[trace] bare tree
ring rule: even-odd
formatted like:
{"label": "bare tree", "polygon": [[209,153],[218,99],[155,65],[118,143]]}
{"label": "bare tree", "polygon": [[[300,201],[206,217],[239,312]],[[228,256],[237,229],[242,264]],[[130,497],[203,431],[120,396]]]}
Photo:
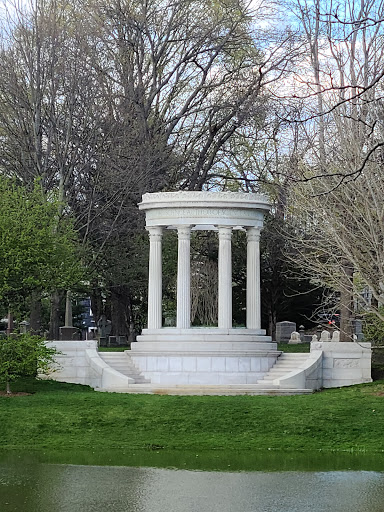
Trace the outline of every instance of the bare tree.
{"label": "bare tree", "polygon": [[[384,245],[384,207],[383,203],[384,183],[380,167],[367,166],[358,179],[336,187],[337,177],[331,177],[295,188],[295,197],[291,204],[290,214],[292,222],[297,226],[296,236],[293,241],[295,248],[295,258],[300,261],[307,274],[314,280],[325,284],[331,288],[339,291],[341,295],[340,302],[342,308],[349,312],[343,315],[347,320],[351,313],[372,310],[383,320],[378,306],[383,303],[384,281],[383,251]],[[350,336],[350,327],[346,322],[340,326],[343,332]],[[373,301],[363,293],[367,288],[373,296]],[[355,304],[350,298],[352,292]]]}

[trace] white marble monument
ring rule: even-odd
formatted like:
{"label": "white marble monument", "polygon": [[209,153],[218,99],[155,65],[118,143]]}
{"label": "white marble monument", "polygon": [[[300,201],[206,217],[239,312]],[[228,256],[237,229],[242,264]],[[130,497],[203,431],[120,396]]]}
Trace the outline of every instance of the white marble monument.
{"label": "white marble monument", "polygon": [[[131,356],[136,365],[152,383],[165,384],[255,384],[274,364],[279,353],[276,346],[261,328],[260,277],[260,264],[259,241],[265,213],[269,211],[270,205],[266,197],[256,194],[225,192],[183,192],[146,193],[138,207],[146,212],[146,226],[150,240],[148,300],[148,326],[132,345]],[[213,230],[217,232],[219,241],[218,288],[218,327],[191,327],[190,316],[191,303],[190,282],[190,249],[191,233],[195,230]],[[176,229],[178,234],[177,292],[177,317],[176,327],[162,327],[162,236],[165,229]],[[231,240],[234,229],[244,229],[247,234],[247,259],[246,328],[232,328],[232,273]]]}

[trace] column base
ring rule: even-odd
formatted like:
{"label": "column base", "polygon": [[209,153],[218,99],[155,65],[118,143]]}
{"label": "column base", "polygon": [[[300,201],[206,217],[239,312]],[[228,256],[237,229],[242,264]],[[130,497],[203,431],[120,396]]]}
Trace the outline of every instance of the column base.
{"label": "column base", "polygon": [[261,342],[268,343],[272,342],[272,338],[266,335],[266,331],[262,329],[234,328],[222,328],[214,327],[210,328],[204,327],[196,327],[185,329],[174,327],[157,329],[142,329],[142,335],[137,337],[137,342],[148,341],[173,341],[189,341],[194,343],[198,341],[218,341],[233,342],[238,341]]}

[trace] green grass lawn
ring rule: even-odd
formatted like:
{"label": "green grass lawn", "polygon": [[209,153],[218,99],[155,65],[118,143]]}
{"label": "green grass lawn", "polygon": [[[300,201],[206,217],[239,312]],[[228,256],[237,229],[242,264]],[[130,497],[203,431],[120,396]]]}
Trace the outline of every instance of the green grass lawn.
{"label": "green grass lawn", "polygon": [[26,390],[34,394],[29,396],[5,397],[0,395],[0,445],[2,449],[33,450],[86,450],[101,446],[106,450],[214,450],[239,451],[243,450],[304,451],[311,450],[378,453],[384,451],[384,437],[381,432],[384,419],[384,381],[340,389],[327,390],[316,394],[283,397],[265,396],[205,397],[145,395],[134,395],[96,392],[85,386],[60,383],[53,381],[25,381],[14,384],[13,391]]}
{"label": "green grass lawn", "polygon": [[278,350],[289,353],[309,353],[310,351],[310,343],[291,344],[285,343],[279,343],[278,346]]}

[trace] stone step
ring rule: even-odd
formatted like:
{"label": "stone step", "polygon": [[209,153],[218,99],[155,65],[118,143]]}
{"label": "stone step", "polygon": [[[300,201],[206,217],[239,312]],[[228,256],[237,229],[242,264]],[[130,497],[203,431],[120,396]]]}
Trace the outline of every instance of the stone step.
{"label": "stone step", "polygon": [[299,359],[305,359],[308,357],[309,353],[282,353],[279,357],[278,359],[284,359],[288,360]]}
{"label": "stone step", "polygon": [[308,354],[304,354],[299,356],[298,358],[296,354],[292,354],[293,357],[288,357],[288,355],[284,354],[283,354],[278,357],[278,360],[292,361],[295,360],[305,360],[308,356]]}
{"label": "stone step", "polygon": [[139,369],[135,366],[131,359],[129,355],[124,352],[117,352],[113,353],[105,352],[99,352],[99,355],[103,361],[109,365],[112,368],[122,374],[133,379],[134,379],[135,383],[140,384],[150,383],[150,380],[145,378],[141,373]]}
{"label": "stone step", "polygon": [[156,385],[147,384],[143,385],[133,384],[125,388],[117,388],[112,390],[104,389],[97,390],[102,391],[122,393],[145,394],[174,395],[178,395],[182,396],[193,395],[197,396],[204,395],[228,396],[243,395],[264,395],[281,396],[303,394],[310,394],[314,391],[307,389],[281,389],[255,385],[219,386],[184,386]]}
{"label": "stone step", "polygon": [[277,358],[276,362],[264,376],[263,378],[258,380],[257,382],[259,386],[274,387],[273,381],[287,375],[293,371],[298,370],[305,362],[310,355],[307,353],[283,353]]}
{"label": "stone step", "polygon": [[262,378],[264,379],[260,379],[256,382],[258,383],[268,381],[272,381],[279,378],[284,376],[287,373],[283,372],[279,374],[270,375],[269,373]]}
{"label": "stone step", "polygon": [[274,367],[270,369],[268,373],[281,372],[288,373],[295,370],[300,368],[302,366],[300,365],[281,366],[279,365],[278,367],[274,366]]}
{"label": "stone step", "polygon": [[277,367],[286,368],[295,368],[304,363],[305,363],[305,360],[300,360],[296,362],[277,362],[273,367],[273,368]]}
{"label": "stone step", "polygon": [[99,352],[100,357],[101,357],[104,359],[114,359],[118,360],[122,358],[123,357],[130,357],[126,355],[125,352]]}

